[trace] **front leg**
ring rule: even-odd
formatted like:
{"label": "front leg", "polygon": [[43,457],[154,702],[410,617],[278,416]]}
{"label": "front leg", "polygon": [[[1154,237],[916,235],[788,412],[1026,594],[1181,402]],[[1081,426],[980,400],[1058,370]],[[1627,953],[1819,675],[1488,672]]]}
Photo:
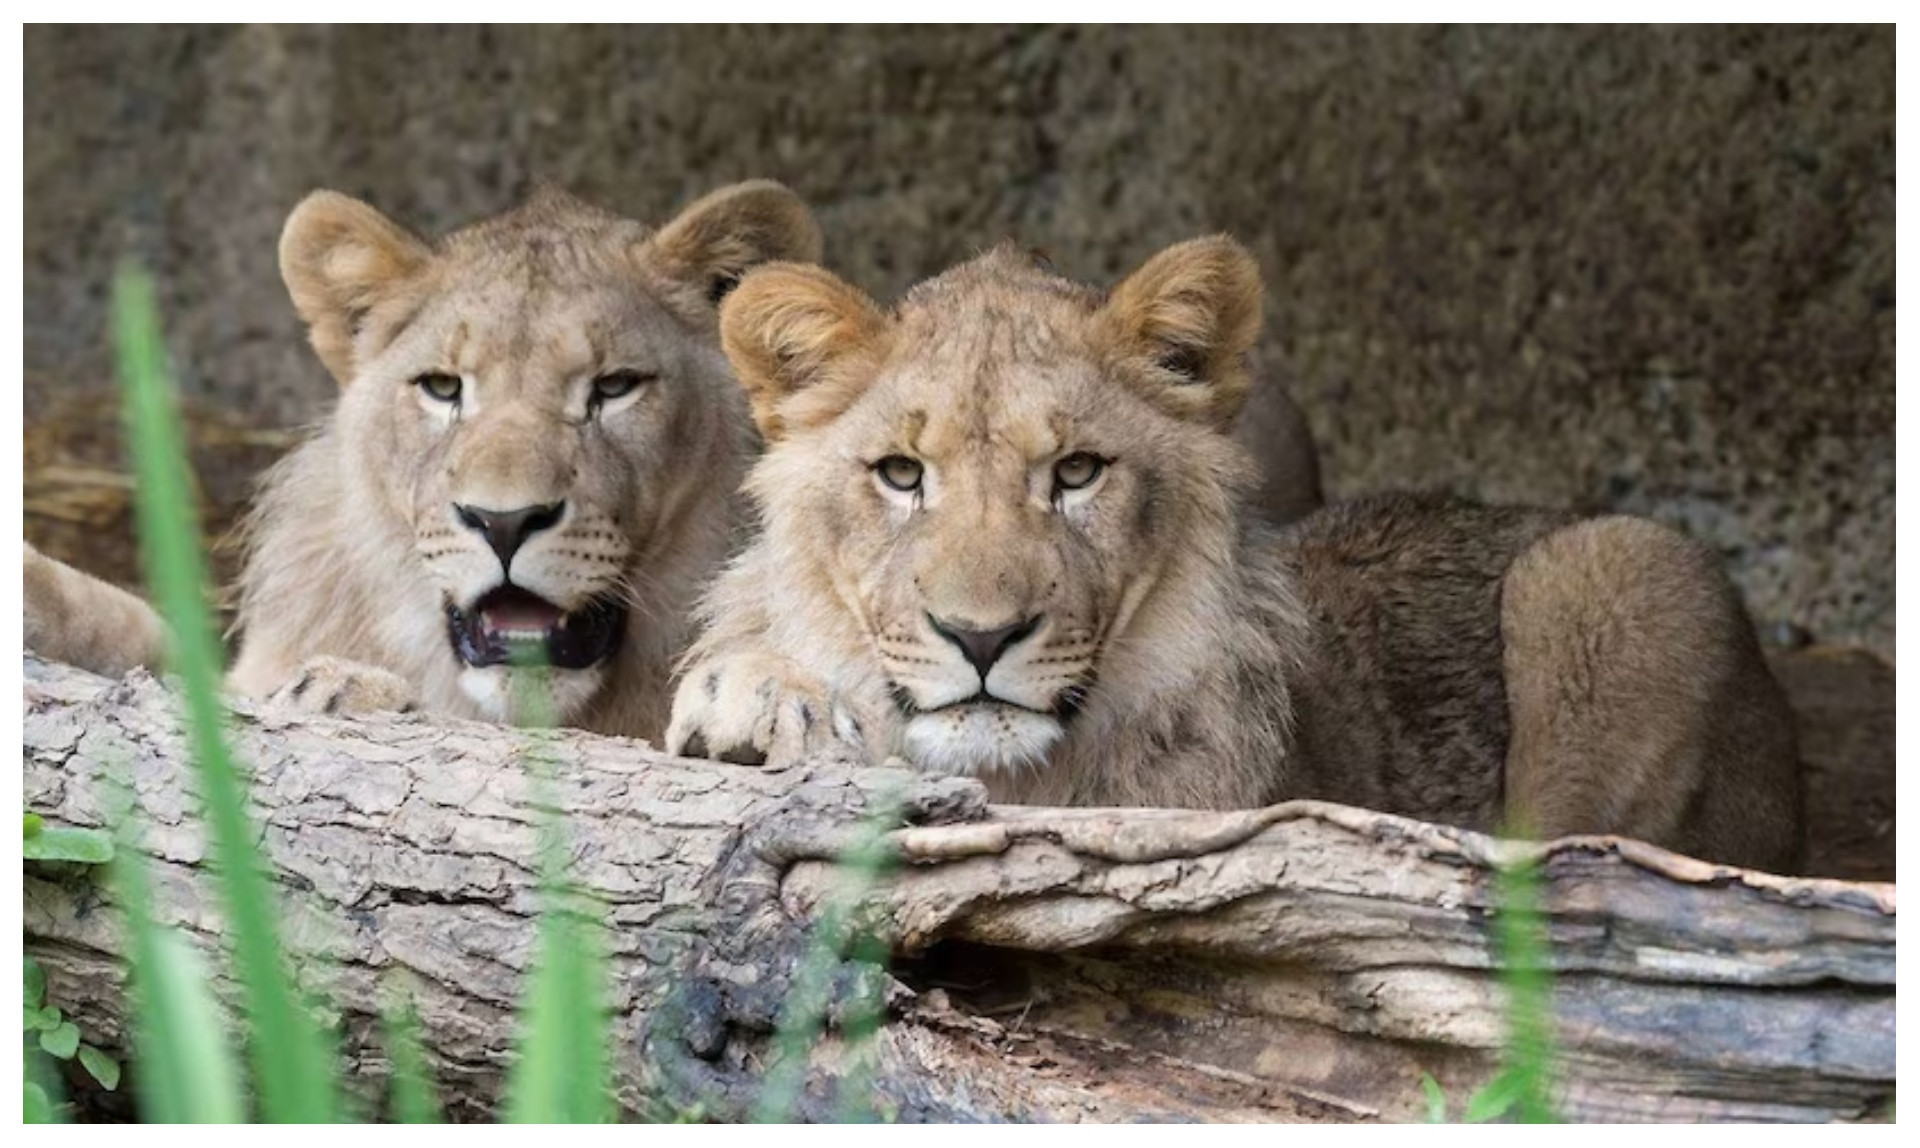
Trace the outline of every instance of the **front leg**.
{"label": "front leg", "polygon": [[812,756],[828,755],[860,761],[869,761],[867,730],[856,709],[798,667],[775,655],[753,652],[714,655],[693,664],[684,674],[676,691],[666,741],[667,751],[676,755],[709,758],[739,764],[785,767]]}
{"label": "front leg", "polygon": [[390,712],[408,713],[418,709],[417,697],[410,683],[400,676],[382,668],[341,658],[323,655],[307,659],[293,676],[268,697],[267,704],[309,714],[350,715]]}

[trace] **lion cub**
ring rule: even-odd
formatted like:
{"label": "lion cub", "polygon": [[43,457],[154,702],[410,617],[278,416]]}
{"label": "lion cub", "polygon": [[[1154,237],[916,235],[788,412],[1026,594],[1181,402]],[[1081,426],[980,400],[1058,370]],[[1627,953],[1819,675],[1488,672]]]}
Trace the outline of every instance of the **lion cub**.
{"label": "lion cub", "polygon": [[[344,389],[325,426],[269,473],[250,518],[247,560],[240,581],[240,649],[228,683],[233,690],[327,712],[422,706],[440,713],[505,721],[516,714],[509,662],[530,655],[552,667],[540,717],[604,732],[657,739],[666,721],[670,665],[689,638],[692,603],[731,545],[733,495],[756,446],[743,395],[717,345],[717,304],[750,266],[771,260],[817,260],[821,233],[804,203],[783,186],[759,180],[714,191],[657,231],[546,189],[519,208],[426,243],[357,199],[316,191],[288,219],[279,249],[283,278],[321,359]],[[146,604],[27,548],[25,616],[27,642],[43,654],[111,673],[157,661],[165,632]]]}
{"label": "lion cub", "polygon": [[1330,508],[1276,533],[1242,507],[1255,470],[1228,433],[1251,388],[1243,360],[1259,329],[1262,289],[1254,260],[1230,240],[1210,237],[1168,248],[1108,294],[1068,282],[1004,247],[918,286],[890,313],[819,268],[774,265],[751,272],[722,306],[721,336],[770,447],[747,480],[765,532],[713,587],[676,696],[667,744],[676,751],[780,762],[812,751],[905,756],[926,770],[978,776],[1000,802],[1231,808],[1313,797],[1488,830],[1512,821],[1541,836],[1616,832],[1729,863],[1780,869],[1795,863],[1800,803],[1791,719],[1733,588],[1705,549],[1654,522],[1388,496]]}

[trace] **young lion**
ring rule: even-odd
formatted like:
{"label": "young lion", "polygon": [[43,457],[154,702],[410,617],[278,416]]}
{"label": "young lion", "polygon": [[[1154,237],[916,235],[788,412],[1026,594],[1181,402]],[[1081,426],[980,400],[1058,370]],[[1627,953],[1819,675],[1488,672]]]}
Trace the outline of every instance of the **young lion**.
{"label": "young lion", "polygon": [[[544,717],[603,732],[658,738],[667,713],[669,667],[689,637],[691,604],[730,546],[731,499],[755,447],[744,398],[718,348],[716,304],[750,266],[770,260],[817,260],[821,235],[805,204],[781,185],[758,180],[713,192],[656,232],[547,189],[519,208],[427,244],[358,200],[326,191],[313,193],[289,217],[280,246],[282,275],[319,356],[345,389],[325,427],[271,471],[251,516],[238,619],[243,638],[228,684],[234,691],[328,712],[406,707],[414,698],[435,712],[500,720],[514,716],[509,659],[529,653],[552,666]],[[156,662],[165,633],[145,603],[27,549],[26,638],[41,653],[109,672]]]}
{"label": "young lion", "polygon": [[876,759],[897,751],[927,770],[978,776],[996,801],[1239,808],[1310,796],[1487,830],[1511,821],[1543,836],[1619,832],[1720,861],[1778,869],[1794,864],[1800,801],[1791,719],[1733,588],[1704,548],[1653,522],[1395,496],[1333,507],[1275,534],[1242,509],[1251,461],[1226,434],[1251,385],[1242,360],[1260,326],[1261,287],[1255,262],[1229,239],[1212,237],[1169,248],[1107,295],[1065,281],[1004,247],[915,288],[891,314],[821,269],[774,265],[751,272],[722,307],[721,336],[770,447],[747,479],[765,532],[713,587],[675,699],[668,747],[747,761],[837,750]]}

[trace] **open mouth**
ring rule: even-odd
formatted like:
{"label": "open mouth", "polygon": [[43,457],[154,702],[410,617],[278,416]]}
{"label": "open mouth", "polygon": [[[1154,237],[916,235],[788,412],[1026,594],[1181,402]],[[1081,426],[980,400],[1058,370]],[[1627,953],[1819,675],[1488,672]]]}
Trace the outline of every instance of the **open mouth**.
{"label": "open mouth", "polygon": [[543,665],[566,669],[586,669],[602,661],[615,650],[623,633],[627,610],[616,598],[601,597],[570,613],[522,588],[509,584],[493,588],[464,610],[448,600],[445,607],[451,644],[458,657],[467,665],[478,668],[504,664]]}

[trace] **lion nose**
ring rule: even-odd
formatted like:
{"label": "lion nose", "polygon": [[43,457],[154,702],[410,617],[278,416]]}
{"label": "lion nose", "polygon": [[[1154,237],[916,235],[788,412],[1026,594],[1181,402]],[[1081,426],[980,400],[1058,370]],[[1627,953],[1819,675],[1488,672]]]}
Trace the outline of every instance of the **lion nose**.
{"label": "lion nose", "polygon": [[948,623],[928,614],[928,620],[935,631],[958,648],[984,680],[993,664],[1012,646],[1034,633],[1043,618],[1037,615],[1025,621],[989,630],[976,630]]}
{"label": "lion nose", "polygon": [[456,504],[454,508],[459,519],[463,524],[481,534],[501,562],[503,572],[508,571],[513,556],[532,535],[555,525],[560,521],[566,504],[562,501],[548,504],[504,511],[483,509]]}

